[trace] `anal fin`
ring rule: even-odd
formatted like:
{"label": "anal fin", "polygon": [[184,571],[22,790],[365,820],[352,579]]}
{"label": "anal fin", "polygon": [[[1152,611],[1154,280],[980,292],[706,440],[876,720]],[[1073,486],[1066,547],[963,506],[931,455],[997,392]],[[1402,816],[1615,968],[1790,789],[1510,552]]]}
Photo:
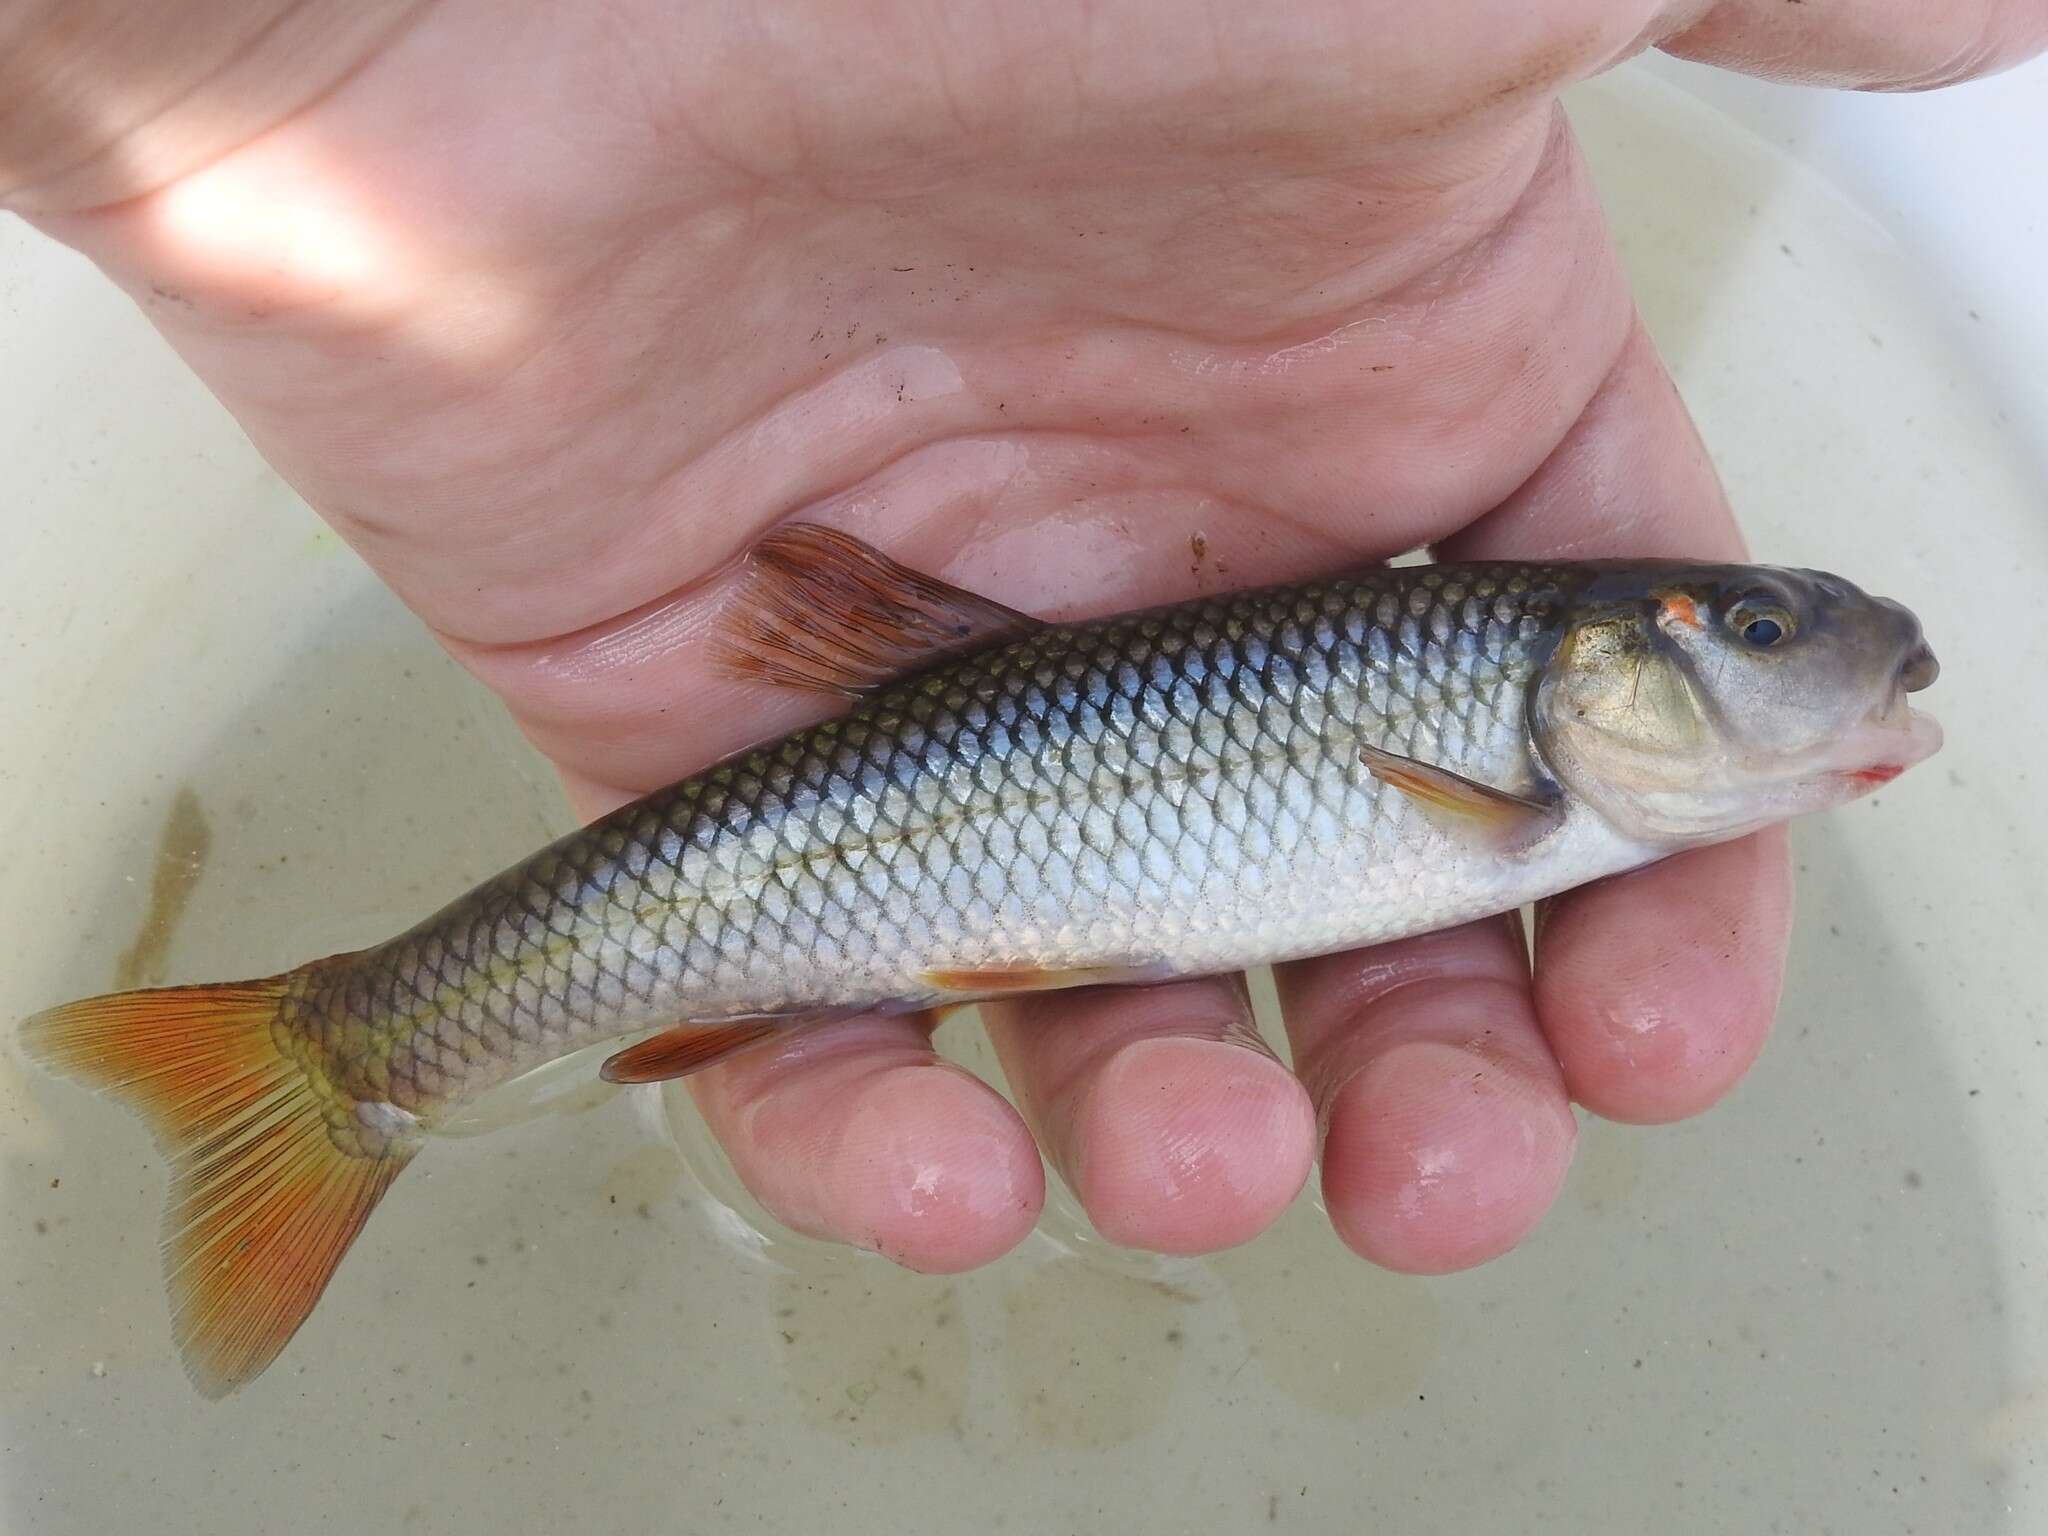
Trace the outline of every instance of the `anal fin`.
{"label": "anal fin", "polygon": [[1108,964],[1095,966],[1063,968],[1015,966],[926,970],[918,978],[942,994],[952,1003],[1095,985],[1126,985],[1152,983],[1169,979],[1169,968],[1155,964]]}
{"label": "anal fin", "polygon": [[708,1022],[683,1024],[652,1035],[608,1057],[598,1073],[603,1080],[624,1084],[657,1082],[692,1075],[769,1038],[870,1010],[854,1008],[827,1008],[794,1013],[757,1015]]}
{"label": "anal fin", "polygon": [[788,687],[857,695],[956,655],[1015,638],[1042,627],[1042,621],[906,567],[851,535],[815,524],[793,524],[767,535],[751,552],[716,657],[734,675]]}
{"label": "anal fin", "polygon": [[1562,816],[1562,800],[1527,797],[1485,785],[1448,770],[1362,744],[1359,753],[1366,768],[1375,778],[1406,795],[1436,825],[1456,835],[1479,836],[1504,852],[1521,851],[1556,827]]}

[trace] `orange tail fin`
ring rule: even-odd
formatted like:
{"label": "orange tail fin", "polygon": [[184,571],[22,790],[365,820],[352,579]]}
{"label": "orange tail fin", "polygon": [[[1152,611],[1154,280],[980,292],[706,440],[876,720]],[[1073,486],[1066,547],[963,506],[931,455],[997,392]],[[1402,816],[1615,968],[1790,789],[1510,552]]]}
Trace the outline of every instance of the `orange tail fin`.
{"label": "orange tail fin", "polygon": [[274,1031],[287,981],[278,979],[122,993],[69,1004],[29,1019],[23,1036],[30,1053],[51,1067],[122,1099],[148,1119],[174,1169],[162,1245],[176,1340],[196,1387],[210,1398],[224,1395],[265,1369],[304,1321],[368,1214],[415,1150],[415,1143],[372,1133],[360,1138],[361,1151],[345,1150],[330,1133],[329,1093],[279,1047]]}

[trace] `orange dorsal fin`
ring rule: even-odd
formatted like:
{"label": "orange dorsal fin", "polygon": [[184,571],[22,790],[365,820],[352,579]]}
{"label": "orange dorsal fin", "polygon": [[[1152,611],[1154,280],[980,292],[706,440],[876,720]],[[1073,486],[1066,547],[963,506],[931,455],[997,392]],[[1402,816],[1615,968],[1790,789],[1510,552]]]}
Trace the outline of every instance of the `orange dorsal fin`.
{"label": "orange dorsal fin", "polygon": [[1375,778],[1408,796],[1436,825],[1456,834],[1479,834],[1507,852],[1524,848],[1556,826],[1562,813],[1559,800],[1542,800],[1490,787],[1442,768],[1365,745],[1359,749],[1364,766]]}
{"label": "orange dorsal fin", "polygon": [[36,1016],[24,1027],[24,1044],[44,1064],[113,1095],[144,1113],[173,1167],[162,1246],[176,1340],[194,1384],[209,1398],[224,1395],[265,1369],[303,1322],[375,1204],[417,1149],[412,1118],[388,1105],[360,1124],[329,1121],[335,1091],[280,1049],[276,1028],[288,978],[151,990],[83,1000]]}
{"label": "orange dorsal fin", "polygon": [[1039,620],[906,567],[850,535],[814,524],[794,524],[769,534],[751,552],[715,654],[728,671],[747,678],[800,689],[858,695],[946,658],[1015,638],[1042,627]]}

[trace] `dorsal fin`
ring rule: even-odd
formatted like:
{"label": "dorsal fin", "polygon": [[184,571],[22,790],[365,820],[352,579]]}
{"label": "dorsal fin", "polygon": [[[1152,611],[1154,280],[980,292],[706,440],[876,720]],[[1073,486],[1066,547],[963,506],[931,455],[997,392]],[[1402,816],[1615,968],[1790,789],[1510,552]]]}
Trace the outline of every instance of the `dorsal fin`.
{"label": "dorsal fin", "polygon": [[1043,626],[1041,621],[910,569],[850,535],[814,524],[794,524],[769,534],[752,551],[716,653],[721,664],[739,676],[794,688],[858,695],[952,655],[1015,638]]}

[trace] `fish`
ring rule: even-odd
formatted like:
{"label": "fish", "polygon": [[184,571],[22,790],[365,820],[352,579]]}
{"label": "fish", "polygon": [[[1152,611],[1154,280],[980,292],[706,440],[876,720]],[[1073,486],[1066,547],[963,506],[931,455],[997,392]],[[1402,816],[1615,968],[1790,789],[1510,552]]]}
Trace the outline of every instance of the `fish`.
{"label": "fish", "polygon": [[254,980],[131,991],[62,1005],[24,1024],[25,1047],[45,1067],[122,1098],[150,1122],[172,1171],[162,1244],[175,1340],[197,1390],[216,1398],[253,1379],[286,1347],[389,1185],[455,1110],[533,1067],[600,1042],[621,1042],[600,1072],[622,1084],[677,1078],[797,1030],[868,1011],[919,1011],[1043,990],[1224,973],[1401,938],[1483,917],[1867,793],[1938,750],[1939,726],[1907,702],[1939,669],[1913,613],[1826,573],[1764,566],[1653,561],[1376,565],[1326,580],[1219,595],[1085,622],[1048,623],[915,571],[843,532],[800,522],[771,533],[744,557],[714,652],[732,675],[834,697],[841,711],[652,793],[551,844],[389,941]]}

